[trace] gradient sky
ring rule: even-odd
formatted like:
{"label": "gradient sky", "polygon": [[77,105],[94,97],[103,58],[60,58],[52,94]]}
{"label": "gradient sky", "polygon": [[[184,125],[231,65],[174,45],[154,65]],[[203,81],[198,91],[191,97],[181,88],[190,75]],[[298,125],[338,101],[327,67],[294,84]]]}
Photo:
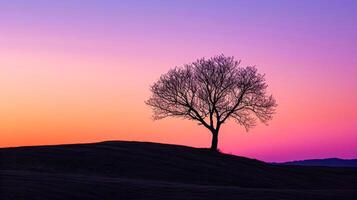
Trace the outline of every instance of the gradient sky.
{"label": "gradient sky", "polygon": [[222,127],[218,147],[225,152],[270,161],[281,161],[328,157],[357,158],[357,1],[157,1],[51,1],[5,0],[0,2],[0,147],[30,145],[89,142],[108,140],[132,140],[179,144],[201,147],[209,147],[211,138],[210,132],[191,121],[178,119],[152,120],[151,111],[143,102],[150,96],[149,86],[170,68],[191,62],[198,58],[211,56],[222,53],[242,60],[242,65],[256,65],[259,71],[266,74],[269,90],[277,99],[279,106],[275,117],[268,126],[260,125],[247,133],[243,128],[231,122]]}

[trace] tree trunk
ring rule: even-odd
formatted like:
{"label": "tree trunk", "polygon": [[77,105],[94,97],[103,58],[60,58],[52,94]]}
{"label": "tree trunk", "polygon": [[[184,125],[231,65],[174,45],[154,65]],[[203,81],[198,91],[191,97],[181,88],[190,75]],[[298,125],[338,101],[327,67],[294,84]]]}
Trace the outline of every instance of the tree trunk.
{"label": "tree trunk", "polygon": [[212,139],[211,148],[209,148],[213,151],[217,151],[218,139],[218,131],[215,130],[210,132],[212,132]]}

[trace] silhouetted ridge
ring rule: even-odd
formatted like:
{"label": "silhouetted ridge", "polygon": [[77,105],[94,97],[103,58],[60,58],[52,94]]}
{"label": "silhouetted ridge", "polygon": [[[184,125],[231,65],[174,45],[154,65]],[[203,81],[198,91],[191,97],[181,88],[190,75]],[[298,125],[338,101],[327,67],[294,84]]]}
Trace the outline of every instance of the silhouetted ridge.
{"label": "silhouetted ridge", "polygon": [[281,163],[278,164],[288,165],[292,165],[311,166],[320,166],[339,167],[357,167],[357,159],[347,159],[331,158],[328,158],[324,159],[315,159],[303,160],[293,161]]}
{"label": "silhouetted ridge", "polygon": [[207,185],[225,185],[254,188],[302,188],[317,189],[322,188],[326,189],[331,188],[351,189],[357,187],[357,169],[339,169],[319,167],[279,166],[268,164],[257,160],[236,156],[212,152],[207,149],[192,148],[184,146],[142,142],[109,141],[90,144],[82,144],[4,148],[0,149],[1,159],[0,170],[10,170],[33,171],[44,173],[52,173],[90,175],[105,177],[116,177],[143,180],[152,180]]}

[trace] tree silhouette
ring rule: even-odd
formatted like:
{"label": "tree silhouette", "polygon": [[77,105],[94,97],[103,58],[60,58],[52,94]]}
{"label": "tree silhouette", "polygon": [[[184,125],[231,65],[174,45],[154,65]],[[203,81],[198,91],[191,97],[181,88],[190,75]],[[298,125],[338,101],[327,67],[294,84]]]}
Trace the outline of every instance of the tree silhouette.
{"label": "tree silhouette", "polygon": [[219,55],[208,59],[203,58],[182,67],[176,67],[160,77],[160,79],[151,86],[152,96],[145,103],[152,107],[154,112],[154,119],[160,119],[168,117],[179,117],[197,121],[212,132],[212,137],[211,150],[217,151],[218,136],[221,126],[230,119],[234,119],[239,124],[245,127],[247,131],[256,125],[257,119],[265,124],[271,120],[277,105],[275,100],[272,95],[267,95],[266,86],[264,75],[258,73],[254,66],[240,67],[240,61],[236,61],[233,57],[227,57],[223,55]]}

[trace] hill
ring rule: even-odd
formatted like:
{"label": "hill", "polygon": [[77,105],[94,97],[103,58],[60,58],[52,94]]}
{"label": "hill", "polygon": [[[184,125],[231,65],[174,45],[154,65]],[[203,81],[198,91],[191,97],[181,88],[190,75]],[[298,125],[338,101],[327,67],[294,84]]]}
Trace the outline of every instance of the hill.
{"label": "hill", "polygon": [[278,164],[288,165],[292,165],[311,166],[320,166],[339,167],[357,167],[357,159],[347,159],[331,158],[328,158],[324,159],[313,159],[305,160],[293,161],[281,163]]}
{"label": "hill", "polygon": [[299,199],[303,198],[316,199],[353,199],[357,191],[357,168],[340,168],[274,165],[243,157],[211,152],[209,150],[183,146],[141,142],[110,141],[101,143],[5,148],[0,149],[0,178],[1,176],[0,191],[3,199],[219,199]]}

